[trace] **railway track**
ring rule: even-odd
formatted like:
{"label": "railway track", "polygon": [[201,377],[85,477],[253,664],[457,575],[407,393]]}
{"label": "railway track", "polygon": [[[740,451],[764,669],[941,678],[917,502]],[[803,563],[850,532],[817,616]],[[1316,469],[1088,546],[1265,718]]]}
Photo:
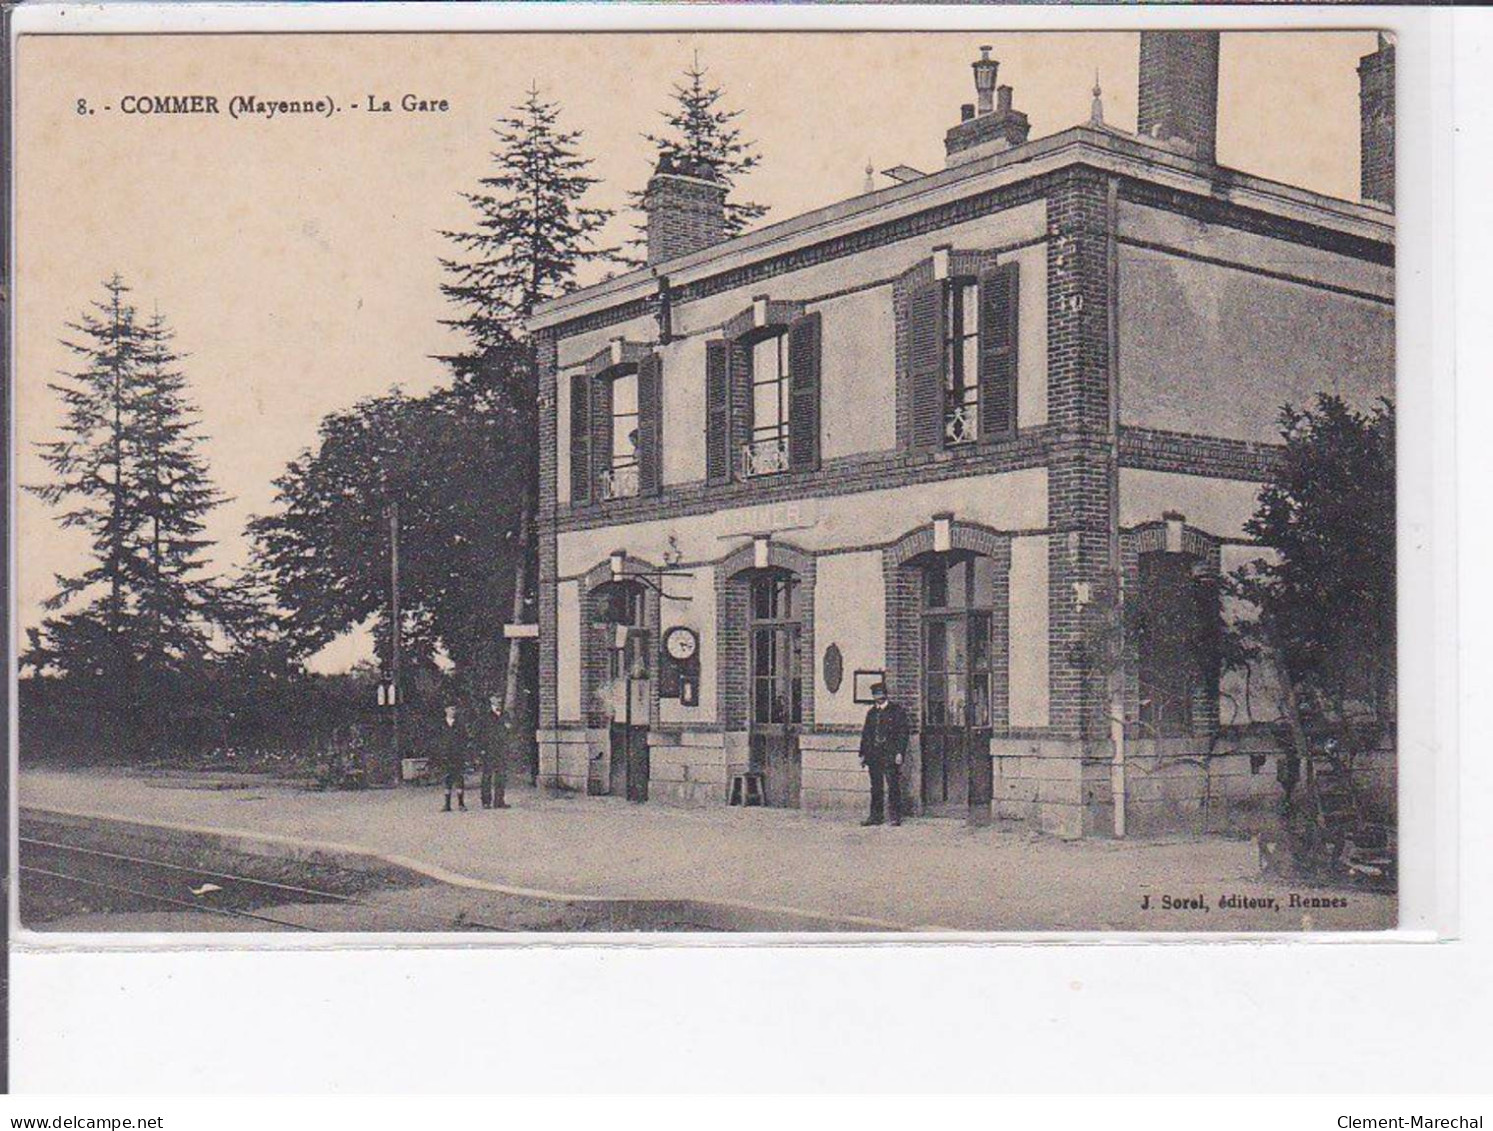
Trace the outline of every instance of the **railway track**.
{"label": "railway track", "polygon": [[[392,907],[358,895],[178,863],[23,833],[19,838],[19,871],[24,881],[42,888],[72,890],[90,907],[99,903],[103,913],[152,909],[188,912],[235,921],[243,930],[284,930],[316,933],[333,930],[513,931],[511,927],[429,913],[408,906]],[[335,918],[351,925],[321,926],[306,922],[308,906],[336,904]]]}

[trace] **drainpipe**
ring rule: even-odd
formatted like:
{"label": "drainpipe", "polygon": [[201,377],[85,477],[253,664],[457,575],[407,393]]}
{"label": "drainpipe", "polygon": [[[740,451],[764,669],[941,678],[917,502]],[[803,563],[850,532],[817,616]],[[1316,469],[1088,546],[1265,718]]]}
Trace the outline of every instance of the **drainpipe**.
{"label": "drainpipe", "polygon": [[1118,182],[1112,178],[1107,183],[1106,236],[1107,280],[1107,360],[1109,401],[1107,454],[1109,462],[1109,506],[1108,527],[1110,565],[1113,572],[1113,613],[1115,658],[1110,671],[1110,736],[1112,747],[1111,780],[1114,836],[1122,839],[1126,834],[1125,679],[1126,659],[1124,613],[1125,588],[1120,536],[1119,479],[1119,438],[1118,295],[1119,269],[1117,247],[1118,208]]}

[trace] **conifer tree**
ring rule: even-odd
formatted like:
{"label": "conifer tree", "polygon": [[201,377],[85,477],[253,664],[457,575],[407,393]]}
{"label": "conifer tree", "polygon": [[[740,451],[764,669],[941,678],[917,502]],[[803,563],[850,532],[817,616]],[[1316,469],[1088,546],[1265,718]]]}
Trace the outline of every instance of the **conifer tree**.
{"label": "conifer tree", "polygon": [[[523,323],[539,303],[572,290],[583,265],[620,260],[616,250],[599,243],[600,234],[614,212],[585,203],[597,179],[588,172],[592,161],[580,152],[581,132],[561,127],[559,103],[542,98],[537,86],[531,86],[524,101],[497,122],[493,172],[480,180],[478,190],[464,195],[477,214],[472,229],[443,232],[461,255],[440,261],[448,279],[441,291],[462,313],[447,323],[467,338],[466,350],[443,359],[453,370],[455,392],[470,399],[473,425],[496,433],[496,441],[508,452],[521,493],[516,522],[503,536],[514,575],[511,621],[532,621],[538,552],[533,527],[538,497],[538,375]],[[504,695],[510,724],[517,724],[519,665],[510,659]]]}
{"label": "conifer tree", "polygon": [[[769,211],[763,204],[731,200],[730,195],[736,188],[738,180],[760,164],[755,142],[745,138],[737,123],[743,110],[724,110],[720,105],[725,89],[707,82],[708,69],[701,66],[697,52],[692,63],[684,72],[684,81],[675,84],[672,91],[673,105],[660,113],[668,128],[663,132],[642,135],[654,147],[656,163],[665,159],[677,167],[709,166],[726,189],[726,229],[729,236],[739,235]],[[630,194],[634,207],[642,210],[644,193],[638,190]],[[632,241],[632,246],[642,246],[641,236]]]}
{"label": "conifer tree", "polygon": [[200,449],[197,410],[187,397],[187,379],[178,366],[184,358],[173,351],[174,334],[163,316],[156,311],[141,330],[136,379],[135,415],[139,442],[138,497],[141,510],[143,551],[150,573],[141,593],[140,610],[145,622],[149,662],[161,665],[199,656],[207,649],[206,625],[220,620],[216,586],[204,578],[205,553],[211,544],[203,535],[205,516],[224,499],[211,482]]}
{"label": "conifer tree", "polygon": [[441,292],[464,313],[446,323],[463,333],[471,345],[456,368],[459,376],[468,374],[491,351],[504,349],[524,339],[523,323],[537,304],[573,288],[577,269],[588,263],[608,260],[615,252],[598,245],[597,238],[613,212],[582,203],[597,179],[586,172],[592,162],[578,151],[581,132],[560,128],[560,104],[544,100],[533,86],[524,101],[493,129],[500,144],[493,156],[494,172],[479,181],[479,191],[462,194],[478,214],[474,229],[442,232],[464,255],[440,261],[449,278]]}
{"label": "conifer tree", "polygon": [[201,537],[203,516],[220,501],[197,449],[196,418],[165,319],[157,314],[143,323],[128,297],[130,289],[117,274],[105,283],[105,296],[68,327],[73,335],[63,343],[81,363],[50,386],[64,402],[63,438],[38,445],[52,479],[29,488],[50,506],[63,508],[57,520],[64,529],[81,528],[90,535],[90,564],[75,574],[57,577],[57,591],[45,607],[58,613],[32,632],[25,664],[103,688],[122,706],[146,693],[158,677],[183,670],[207,650],[207,621],[213,616],[213,585],[200,575],[208,542]]}

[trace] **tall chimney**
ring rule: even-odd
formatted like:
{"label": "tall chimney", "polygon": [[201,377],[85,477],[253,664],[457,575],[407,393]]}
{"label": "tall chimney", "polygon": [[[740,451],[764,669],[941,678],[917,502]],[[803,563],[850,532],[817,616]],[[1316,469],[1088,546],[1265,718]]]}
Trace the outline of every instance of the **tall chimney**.
{"label": "tall chimney", "polygon": [[650,265],[688,255],[726,239],[725,189],[709,164],[674,160],[665,155],[661,159],[643,194],[646,218],[646,263]]}
{"label": "tall chimney", "polygon": [[980,158],[1025,143],[1031,127],[1026,113],[1013,109],[1013,92],[1009,85],[996,86],[999,63],[991,57],[991,46],[981,46],[979,59],[972,64],[977,96],[977,103],[961,105],[961,122],[945,132],[946,166],[951,166]]}
{"label": "tall chimney", "polygon": [[1138,133],[1210,163],[1215,163],[1219,64],[1219,33],[1215,31],[1142,31],[1140,37]]}
{"label": "tall chimney", "polygon": [[1381,32],[1376,51],[1361,58],[1359,63],[1361,126],[1361,197],[1394,208],[1395,193],[1395,49],[1391,40]]}

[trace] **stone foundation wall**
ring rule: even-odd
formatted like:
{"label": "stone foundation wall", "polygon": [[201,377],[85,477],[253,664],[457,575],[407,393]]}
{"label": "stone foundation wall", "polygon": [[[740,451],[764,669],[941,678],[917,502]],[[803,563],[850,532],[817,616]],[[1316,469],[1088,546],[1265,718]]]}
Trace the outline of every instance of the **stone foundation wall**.
{"label": "stone foundation wall", "polygon": [[1000,820],[1019,820],[1040,831],[1067,839],[1079,838],[1085,832],[1082,784],[1082,745],[1078,741],[1059,739],[997,739],[991,741],[994,774],[993,785],[993,815]]}
{"label": "stone foundation wall", "polygon": [[869,776],[860,763],[858,736],[853,734],[828,733],[824,734],[801,734],[799,738],[802,768],[800,805],[802,809],[847,812],[868,810],[870,785]]}
{"label": "stone foundation wall", "polygon": [[[539,752],[539,768],[538,783],[540,788],[586,793],[589,779],[594,771],[593,763],[603,757],[607,744],[607,731],[576,727],[538,730],[537,737]],[[604,775],[605,764],[601,768]]]}
{"label": "stone foundation wall", "polygon": [[[1126,836],[1250,832],[1275,821],[1284,795],[1276,772],[1283,754],[1266,736],[1248,737],[1220,743],[1210,753],[1206,739],[1139,740],[1126,744]],[[1113,797],[1109,743],[1098,743],[1083,760],[1084,835],[1113,836]],[[1391,819],[1395,813],[1396,765],[1393,752],[1387,750],[1361,756],[1355,768],[1355,783],[1367,813]]]}
{"label": "stone foundation wall", "polygon": [[[1133,837],[1254,831],[1276,817],[1282,796],[1276,768],[1282,755],[1267,737],[1245,737],[1217,744],[1210,754],[1207,739],[1136,740],[1126,745],[1126,834]],[[1057,738],[993,738],[993,817],[1064,839],[1112,836],[1114,819],[1110,744]],[[747,766],[747,733],[658,728],[650,734],[650,802],[705,807],[727,804],[730,776]],[[837,732],[800,734],[802,810],[844,814],[865,812],[869,804],[869,777],[859,762],[857,734]],[[577,792],[607,792],[610,765],[609,734],[605,729],[573,727],[539,731],[540,787]],[[1395,812],[1396,764],[1392,750],[1361,756],[1355,773],[1359,794],[1370,814],[1392,819]],[[915,735],[903,767],[904,813],[919,813],[920,757]]]}
{"label": "stone foundation wall", "polygon": [[719,732],[701,732],[660,728],[649,735],[649,800],[675,804],[701,806],[726,804],[729,781],[724,735]]}

